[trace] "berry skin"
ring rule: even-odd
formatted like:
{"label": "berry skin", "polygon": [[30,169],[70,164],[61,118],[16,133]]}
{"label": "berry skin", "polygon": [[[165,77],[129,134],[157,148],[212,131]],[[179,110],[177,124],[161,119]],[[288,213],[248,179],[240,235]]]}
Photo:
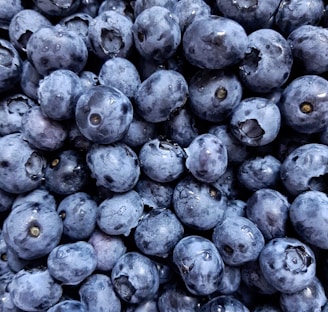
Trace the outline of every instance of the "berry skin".
{"label": "berry skin", "polygon": [[327,226],[326,222],[328,213],[328,200],[327,196],[324,192],[316,191],[307,191],[298,195],[291,204],[289,212],[290,220],[295,230],[304,241],[314,246],[324,249],[328,249],[327,236]]}
{"label": "berry skin", "polygon": [[6,219],[3,228],[3,233],[7,246],[15,252],[20,258],[28,260],[35,259],[48,255],[59,243],[63,232],[63,224],[54,207],[46,201],[42,201],[42,197],[39,195],[37,200],[25,201],[14,208]]}
{"label": "berry skin", "polygon": [[281,123],[281,115],[278,106],[273,102],[265,98],[259,97],[244,98],[233,112],[230,122],[231,131],[235,137],[246,145],[251,146],[261,146],[266,145],[275,140],[279,132]]}
{"label": "berry skin", "polygon": [[184,53],[187,59],[191,64],[200,68],[215,69],[222,69],[236,64],[243,59],[246,52],[248,41],[247,35],[243,27],[238,23],[231,19],[220,16],[210,15],[196,20],[188,26],[183,35],[183,47]]}
{"label": "berry skin", "polygon": [[310,247],[295,238],[284,237],[282,238],[276,238],[269,241],[261,251],[259,258],[260,267],[264,277],[274,288],[283,293],[291,294],[299,291],[310,285],[315,276],[316,268],[316,259],[313,252]]}
{"label": "berry skin", "polygon": [[141,147],[139,154],[139,159],[141,166],[142,171],[151,179],[157,182],[172,182],[176,180],[181,177],[185,170],[185,154],[183,149],[179,145],[164,141],[158,139],[154,139],[147,142]]}
{"label": "berry skin", "polygon": [[116,11],[108,10],[103,12],[94,18],[89,25],[88,38],[90,42],[91,49],[96,56],[101,59],[106,60],[116,57],[128,57],[131,53],[133,46],[132,23],[130,19]]}
{"label": "berry skin", "polygon": [[328,149],[326,145],[317,143],[309,143],[300,146],[293,150],[285,159],[282,163],[280,172],[281,180],[283,184],[291,195],[295,196],[305,191],[309,190],[326,191],[327,187],[326,182],[327,175]]}
{"label": "berry skin", "polygon": [[128,97],[119,90],[113,87],[107,86],[95,86],[85,91],[80,97],[77,102],[75,109],[75,118],[78,128],[85,137],[93,142],[101,144],[110,144],[119,141],[127,132],[133,118],[133,107]]}
{"label": "berry skin", "polygon": [[44,158],[38,150],[31,148],[27,142],[23,140],[21,133],[11,133],[0,138],[0,188],[10,193],[17,194],[28,192],[39,187],[41,185],[44,174],[44,170],[46,163]]}
{"label": "berry skin", "polygon": [[50,275],[55,279],[59,281],[64,285],[77,285],[83,281],[86,278],[91,275],[96,268],[97,260],[96,253],[92,245],[84,241],[78,241],[73,243],[66,243],[56,246],[50,253],[47,259],[47,265]]}
{"label": "berry skin", "polygon": [[188,86],[186,81],[182,74],[174,70],[168,70],[162,69],[155,72],[142,82],[136,93],[135,102],[135,107],[140,116],[149,122],[157,123],[167,121],[174,112],[184,106],[187,100],[188,92]]}
{"label": "berry skin", "polygon": [[215,245],[218,249],[224,261],[229,265],[238,266],[250,261],[255,261],[258,257],[265,243],[263,235],[258,228],[255,223],[254,223],[245,217],[227,217],[217,224],[213,231],[212,240]]}
{"label": "berry skin", "polygon": [[159,286],[159,277],[157,269],[154,263],[147,257],[140,253],[131,251],[124,254],[116,263],[111,272],[111,278],[115,291],[122,300],[129,303],[139,303],[153,296],[157,293]]}
{"label": "berry skin", "polygon": [[134,239],[136,244],[140,251],[147,255],[162,257],[167,257],[177,243],[182,237],[184,232],[184,228],[174,213],[167,209],[156,209],[143,216],[136,228],[134,234]]}
{"label": "berry skin", "polygon": [[102,145],[94,144],[88,151],[86,157],[86,161],[91,173],[91,175],[96,181],[97,186],[103,187],[111,191],[121,193],[132,190],[137,183],[140,175],[140,169],[138,157],[134,151],[126,144],[118,142],[110,145]]}
{"label": "berry skin", "polygon": [[10,292],[12,300],[16,307],[24,311],[43,311],[48,309],[59,301],[63,293],[62,287],[50,274],[49,270],[45,268],[34,268],[30,270],[26,269],[21,270],[15,274],[10,285]]}
{"label": "berry skin", "polygon": [[328,88],[328,81],[320,76],[316,75],[304,75],[298,77],[290,82],[283,91],[279,105],[278,103],[281,112],[282,120],[285,124],[297,132],[306,134],[317,133],[325,129],[328,119],[328,113],[326,106],[328,100],[328,96],[325,90]]}
{"label": "berry skin", "polygon": [[196,137],[185,150],[187,155],[186,162],[185,161],[186,166],[193,176],[200,181],[205,183],[209,183],[214,182],[220,178],[225,172],[227,168],[228,162],[228,157],[226,148],[218,137],[212,134],[203,134]]}
{"label": "berry skin", "polygon": [[132,29],[135,46],[141,56],[159,63],[164,61],[174,55],[181,41],[181,32],[178,17],[168,9],[160,6],[153,6],[142,11],[135,19]]}
{"label": "berry skin", "polygon": [[22,60],[18,52],[10,41],[4,39],[0,39],[0,51],[1,55],[0,64],[0,93],[4,92],[4,91],[12,89],[14,86],[20,82],[22,69]]}
{"label": "berry skin", "polygon": [[48,27],[42,27],[33,33],[27,43],[26,48],[27,57],[41,75],[48,75],[52,71],[58,69],[68,69],[78,74],[84,67],[87,61],[88,55],[88,51],[86,45],[81,37],[76,32],[69,30],[65,27],[60,25]]}
{"label": "berry skin", "polygon": [[183,237],[175,246],[173,252],[173,261],[177,267],[186,287],[189,291],[191,293],[195,295],[208,295],[214,293],[217,289],[220,282],[222,280],[224,264],[220,255],[214,244],[209,240],[203,237],[195,235]]}
{"label": "berry skin", "polygon": [[234,73],[228,70],[208,70],[204,69],[197,72],[192,78],[189,84],[189,101],[191,109],[195,115],[202,119],[213,122],[222,122],[228,119],[232,113],[232,112],[238,105],[242,96],[242,84]]}
{"label": "berry skin", "polygon": [[290,75],[293,63],[292,50],[287,40],[278,32],[271,29],[260,29],[255,31],[248,36],[249,41],[244,59],[239,63],[239,75],[242,82],[249,90],[260,93],[270,92],[284,85]]}
{"label": "berry skin", "polygon": [[98,210],[97,223],[99,228],[105,233],[109,235],[123,235],[128,236],[133,228],[137,226],[140,219],[143,213],[143,204],[141,198],[137,192],[133,190],[120,194],[116,194],[111,197],[106,199],[99,204]]}

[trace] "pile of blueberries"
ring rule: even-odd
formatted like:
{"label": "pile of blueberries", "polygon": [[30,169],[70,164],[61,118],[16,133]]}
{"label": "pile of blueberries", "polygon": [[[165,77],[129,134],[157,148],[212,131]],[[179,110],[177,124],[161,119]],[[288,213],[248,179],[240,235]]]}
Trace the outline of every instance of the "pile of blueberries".
{"label": "pile of blueberries", "polygon": [[220,311],[233,312],[328,312],[328,23],[328,1],[321,0],[0,0],[0,312],[22,311],[194,312]]}

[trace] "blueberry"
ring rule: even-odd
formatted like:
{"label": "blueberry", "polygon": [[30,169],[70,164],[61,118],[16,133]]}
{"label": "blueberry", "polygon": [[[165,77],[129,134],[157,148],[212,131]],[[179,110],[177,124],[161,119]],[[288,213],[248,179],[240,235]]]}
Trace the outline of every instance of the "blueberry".
{"label": "blueberry", "polygon": [[41,75],[48,75],[52,71],[58,69],[68,69],[78,74],[83,69],[87,61],[88,55],[88,50],[82,38],[74,31],[72,31],[61,25],[55,25],[57,26],[46,27],[42,27],[33,33],[27,43],[26,48],[27,58]]}
{"label": "blueberry", "polygon": [[49,312],[86,312],[88,311],[85,305],[81,302],[77,300],[71,299],[64,299],[53,306],[46,311]]}
{"label": "blueberry", "polygon": [[43,113],[50,118],[57,120],[66,120],[74,117],[76,104],[83,91],[81,82],[79,76],[71,70],[65,69],[56,69],[40,81],[38,91],[38,101]]}
{"label": "blueberry", "polygon": [[245,201],[238,199],[231,199],[233,200],[229,200],[228,199],[226,208],[224,212],[224,218],[228,217],[232,217],[239,216],[244,217],[246,216],[246,212],[247,204]]}
{"label": "blueberry", "polygon": [[325,128],[328,118],[328,113],[325,108],[328,98],[328,96],[325,91],[328,86],[328,81],[323,77],[316,75],[303,75],[305,76],[300,76],[290,82],[283,91],[279,105],[283,122],[288,126],[294,130],[301,133],[308,133],[308,134],[320,132]]}
{"label": "blueberry", "polygon": [[8,250],[7,245],[3,237],[3,234],[1,230],[0,232],[0,276],[1,276],[10,271],[11,271],[11,269],[8,263],[8,259],[7,250]]}
{"label": "blueberry", "polygon": [[58,302],[62,295],[63,291],[62,287],[50,274],[48,269],[43,267],[41,268],[35,268],[28,270],[23,269],[15,274],[11,283],[10,295],[15,306],[24,311],[44,311],[46,310]]}
{"label": "blueberry", "polygon": [[9,271],[0,275],[0,308],[2,311],[15,312],[21,312],[22,310],[15,306],[12,300],[10,292],[10,286],[14,276],[15,276],[15,272]]}
{"label": "blueberry", "polygon": [[327,233],[326,216],[328,212],[328,199],[326,193],[318,191],[307,191],[298,195],[293,201],[290,206],[289,214],[290,220],[295,230],[302,239],[313,246],[316,246],[323,249],[327,249],[328,244],[326,239]]}
{"label": "blueberry", "polygon": [[137,246],[141,252],[147,255],[161,257],[167,257],[177,243],[182,237],[184,232],[184,228],[173,212],[168,209],[152,209],[149,213],[142,217],[134,232],[134,239]]}
{"label": "blueberry", "polygon": [[326,183],[327,175],[326,164],[328,161],[328,149],[326,145],[317,143],[309,143],[299,146],[289,154],[282,163],[280,173],[283,184],[290,194],[295,196],[301,193],[301,192],[309,190],[326,191],[327,187]]}
{"label": "blueberry", "polygon": [[105,60],[115,57],[127,57],[131,54],[133,46],[133,40],[132,29],[133,23],[129,18],[113,10],[107,10],[94,18],[90,24],[89,27],[88,37],[90,41],[91,49],[98,58]]}
{"label": "blueberry", "polygon": [[240,196],[241,192],[241,186],[237,178],[236,170],[235,170],[234,166],[228,163],[227,169],[225,171],[217,180],[211,183],[210,184],[215,188],[219,189],[222,193],[228,200],[232,200],[236,199]]}
{"label": "blueberry", "polygon": [[142,177],[138,181],[136,185],[135,189],[138,193],[142,199],[144,205],[154,209],[163,208],[169,208],[171,207],[174,188],[172,184],[156,182],[150,179]]}
{"label": "blueberry", "polygon": [[303,289],[295,293],[291,294],[282,293],[280,297],[280,305],[283,311],[293,312],[298,311],[322,311],[323,307],[327,301],[327,299],[324,288],[322,284],[319,279],[315,277],[309,285]]}
{"label": "blueberry", "polygon": [[0,93],[7,90],[11,89],[20,82],[22,69],[22,60],[18,52],[10,41],[0,38],[0,52],[1,56],[0,63],[1,72],[0,77]]}
{"label": "blueberry", "polygon": [[79,289],[79,293],[81,302],[86,306],[87,311],[94,312],[102,311],[115,312],[121,310],[121,302],[119,298],[116,294],[110,278],[108,275],[100,274],[95,273],[91,275],[84,281]]}
{"label": "blueberry", "polygon": [[116,235],[109,235],[97,229],[96,228],[90,237],[88,241],[94,248],[97,256],[97,270],[108,272],[112,269],[117,261],[127,250],[127,248],[123,240],[120,236]]}
{"label": "blueberry", "polygon": [[46,189],[42,186],[39,188],[35,189],[32,191],[27,193],[23,193],[16,196],[12,204],[11,209],[12,210],[16,209],[17,207],[24,206],[28,204],[34,206],[36,206],[40,204],[40,203],[46,207],[55,211],[57,208],[57,202],[54,196]]}
{"label": "blueberry", "polygon": [[99,85],[99,80],[98,75],[97,75],[93,72],[88,70],[84,70],[79,74],[81,85],[82,83],[82,88],[84,91],[94,86],[95,86]]}
{"label": "blueberry", "polygon": [[188,85],[183,75],[174,70],[168,70],[162,69],[155,72],[142,82],[136,93],[135,104],[136,111],[147,121],[156,123],[168,120],[172,113],[184,106],[188,95]]}
{"label": "blueberry", "polygon": [[324,12],[324,2],[320,0],[312,3],[303,0],[299,1],[292,0],[290,1],[285,1],[281,1],[281,2],[275,15],[275,25],[277,26],[281,33],[287,36],[294,30],[303,25],[317,25],[320,21],[323,16]]}
{"label": "blueberry", "polygon": [[292,53],[294,58],[294,62],[303,74],[314,75],[319,75],[325,73],[328,69],[328,57],[323,51],[327,48],[328,44],[328,32],[326,28],[318,26],[308,25],[304,25],[297,28],[288,35],[287,39],[292,49]]}
{"label": "blueberry", "polygon": [[8,248],[13,249],[20,258],[29,260],[39,258],[45,256],[51,252],[55,246],[59,244],[63,230],[63,224],[55,209],[46,201],[42,202],[42,196],[39,196],[38,200],[28,200],[15,207],[10,213],[6,219],[3,228],[3,234]]}
{"label": "blueberry", "polygon": [[280,181],[280,173],[281,163],[278,159],[271,155],[265,155],[263,156],[258,156],[254,158],[249,158],[243,161],[239,167],[237,175],[240,183],[246,188],[252,191],[259,190],[263,188],[273,188],[277,187]]}
{"label": "blueberry", "polygon": [[292,128],[282,125],[282,127],[278,136],[276,139],[276,150],[273,154],[282,162],[286,159],[286,157],[290,154],[297,148],[301,146],[309,143],[313,143],[315,141],[314,136],[318,134],[311,134],[301,133],[291,129]]}
{"label": "blueberry", "polygon": [[70,30],[74,31],[79,34],[85,43],[89,51],[90,49],[91,51],[91,46],[88,34],[89,34],[89,25],[92,23],[93,19],[89,14],[80,12],[79,12],[72,14],[63,18],[59,23],[60,24],[66,27]]}
{"label": "blueberry", "polygon": [[191,235],[183,237],[175,246],[173,252],[173,261],[179,271],[181,277],[190,293],[197,295],[208,295],[214,293],[217,289],[223,276],[223,272],[224,264],[220,255],[214,244],[209,240],[201,236],[195,235]]}
{"label": "blueberry", "polygon": [[79,153],[75,150],[67,150],[58,150],[55,154],[51,156],[45,170],[45,186],[52,192],[63,195],[69,195],[74,193],[78,191],[82,191],[87,184],[89,177],[89,172],[88,167],[82,154]]}
{"label": "blueberry", "polygon": [[128,191],[128,192],[120,194],[116,194],[111,197],[106,199],[99,204],[98,211],[97,224],[100,229],[107,234],[112,235],[123,235],[128,236],[131,230],[137,226],[138,222],[141,217],[143,213],[143,205],[142,200],[138,193],[133,190]]}
{"label": "blueberry", "polygon": [[141,147],[143,145],[148,141],[157,137],[158,137],[158,124],[150,122],[144,120],[138,113],[134,112],[132,120],[127,131],[121,140],[124,143],[133,148],[137,147]]}
{"label": "blueberry", "polygon": [[219,9],[225,17],[233,19],[238,22],[249,32],[254,31],[261,28],[270,28],[274,22],[274,18],[278,7],[280,2],[279,0],[273,0],[267,1],[263,0],[255,1],[246,1],[239,0],[235,1],[231,0],[225,1],[221,1],[217,0],[216,3]]}
{"label": "blueberry", "polygon": [[11,42],[19,52],[26,52],[26,46],[28,41],[33,33],[42,27],[50,27],[51,23],[46,17],[37,11],[30,9],[23,9],[14,15],[10,22],[8,30],[9,37]]}
{"label": "blueberry", "polygon": [[259,257],[259,262],[262,274],[269,284],[279,291],[283,293],[291,294],[299,291],[311,284],[315,276],[316,268],[316,259],[314,254],[310,247],[297,239],[289,237],[284,237],[280,238],[274,238],[267,243],[262,250]]}
{"label": "blueberry", "polygon": [[214,182],[220,178],[224,173],[227,169],[228,161],[227,149],[220,139],[216,136],[212,134],[206,133],[208,134],[202,134],[195,137],[188,147],[185,150],[187,154],[187,158],[185,164],[188,169],[194,177],[200,181],[207,183]]}
{"label": "blueberry", "polygon": [[[47,151],[53,151],[57,150],[63,146],[67,136],[67,130],[63,124],[51,119],[42,113],[40,106],[34,106],[24,113],[21,120],[21,130],[23,138],[32,146],[37,149]],[[38,124],[37,129],[34,125]]]}
{"label": "blueberry", "polygon": [[217,289],[217,292],[222,295],[231,295],[235,293],[238,289],[240,285],[241,281],[241,274],[240,267],[227,265],[225,264],[224,268],[223,273],[222,279]]}
{"label": "blueberry", "polygon": [[23,61],[22,68],[20,83],[20,86],[25,95],[29,97],[34,100],[38,100],[38,91],[39,83],[43,77],[35,68],[32,63],[28,60],[27,59]]}
{"label": "blueberry", "polygon": [[98,206],[96,202],[92,199],[90,195],[84,192],[77,192],[67,196],[61,200],[58,206],[57,211],[59,215],[63,221],[63,234],[70,238],[72,240],[81,240],[86,239],[90,237],[94,231],[96,226],[97,210]]}
{"label": "blueberry", "polygon": [[129,312],[159,312],[158,308],[157,307],[157,303],[156,299],[154,299],[150,298],[152,299],[147,299],[138,304],[128,304],[126,310],[124,311]]}
{"label": "blueberry", "polygon": [[0,138],[0,188],[7,192],[17,194],[27,192],[37,188],[41,185],[44,176],[45,160],[43,156],[36,149],[32,149],[27,142],[23,140],[21,134],[17,133],[12,133],[4,136]]}
{"label": "blueberry", "polygon": [[280,129],[281,121],[281,117],[279,109],[277,105],[266,98],[260,97],[252,97],[243,99],[233,112],[230,122],[231,131],[236,138],[245,144],[251,146],[261,146],[266,145],[274,141],[276,138]]}
{"label": "blueberry", "polygon": [[140,55],[147,59],[153,60],[159,63],[164,61],[175,54],[181,41],[181,32],[178,17],[168,9],[160,6],[155,5],[142,11],[135,19],[132,29],[135,46]]}
{"label": "blueberry", "polygon": [[157,293],[159,286],[159,277],[157,269],[154,263],[147,257],[137,252],[130,251],[121,256],[111,271],[111,278],[115,291],[122,300],[129,303],[139,303],[149,298],[151,298]]}
{"label": "blueberry", "polygon": [[201,68],[214,69],[222,69],[236,64],[243,59],[246,52],[248,41],[247,35],[243,27],[235,21],[221,16],[213,15],[209,15],[198,19],[191,23],[184,32],[182,41],[183,49],[186,58],[190,64]]}
{"label": "blueberry", "polygon": [[171,115],[169,120],[164,124],[165,133],[169,140],[173,141],[179,145],[183,148],[188,147],[192,141],[199,133],[196,125],[196,121],[195,117],[189,108],[183,107]]}
{"label": "blueberry", "polygon": [[[21,270],[30,267],[28,266],[33,266],[35,259],[28,260],[20,258],[16,252],[12,249],[7,249],[7,255],[6,253],[8,264],[8,265],[11,271],[16,273]],[[41,259],[41,263],[44,258],[40,258]]]}
{"label": "blueberry", "polygon": [[81,1],[79,0],[33,0],[33,1],[39,10],[40,9],[44,14],[52,16],[66,16],[70,14],[73,14],[79,7]]}
{"label": "blueberry", "polygon": [[232,113],[233,110],[238,106],[242,96],[242,86],[238,78],[232,71],[226,70],[208,70],[204,69],[198,71],[192,78],[189,84],[189,101],[191,109],[195,115],[202,119],[213,122],[222,122],[228,119]]}
{"label": "blueberry", "polygon": [[155,261],[153,257],[152,260],[156,267],[159,275],[159,284],[164,287],[172,282],[175,275],[174,274],[174,269],[171,262],[167,262],[166,259],[161,260],[163,259],[156,258],[156,260]]}
{"label": "blueberry", "polygon": [[[15,195],[7,192],[1,189],[0,190],[0,213],[2,212],[6,212],[10,210],[13,202],[15,198]],[[173,194],[173,189],[172,192]]]}
{"label": "blueberry", "polygon": [[182,312],[195,311],[199,308],[200,301],[199,297],[190,293],[185,287],[185,286],[178,282],[167,285],[160,294],[157,301],[158,311],[161,312],[165,312],[178,311]]}
{"label": "blueberry", "polygon": [[246,208],[246,214],[248,218],[256,224],[261,231],[263,235],[266,240],[270,240],[277,237],[283,237],[287,235],[287,229],[290,205],[286,197],[276,190],[272,189],[263,188],[256,191],[248,198]]}
{"label": "blueberry", "polygon": [[101,3],[100,3],[96,0],[81,0],[80,9],[79,7],[79,12],[82,12],[88,14],[92,17],[95,17],[97,14]]}
{"label": "blueberry", "polygon": [[52,249],[47,259],[47,265],[50,275],[55,279],[59,281],[64,285],[76,285],[80,283],[89,276],[93,273],[96,268],[97,264],[97,258],[95,250],[91,244],[85,241],[78,241],[71,243],[67,243],[61,244]]}
{"label": "blueberry", "polygon": [[139,159],[141,168],[144,173],[151,179],[157,182],[171,182],[178,179],[184,173],[185,169],[185,154],[183,149],[177,144],[173,144],[169,142],[158,139],[154,139],[145,143],[141,148],[139,154]]}
{"label": "blueberry", "polygon": [[0,131],[1,137],[15,132],[21,132],[22,128],[22,119],[24,115],[28,110],[36,105],[36,103],[28,97],[22,93],[16,93],[8,96],[4,98],[0,101]]}
{"label": "blueberry", "polygon": [[178,17],[181,31],[184,32],[187,27],[196,19],[200,17],[207,16],[211,15],[211,9],[210,7],[205,1],[201,0],[182,0],[175,2],[172,9],[173,13]]}
{"label": "blueberry", "polygon": [[189,227],[200,230],[206,230],[213,229],[219,221],[223,218],[226,205],[226,198],[221,190],[214,187],[207,183],[201,182],[189,175],[179,181],[174,188],[173,199],[173,203],[174,211],[183,224]]}
{"label": "blueberry", "polygon": [[262,272],[258,261],[256,259],[255,261],[251,261],[246,263],[242,265],[240,269],[241,271],[241,279],[242,281],[247,287],[252,289],[256,292],[260,294],[272,295],[276,293],[277,291],[265,278]]}
{"label": "blueberry", "polygon": [[98,15],[104,12],[104,11],[111,10],[115,11],[125,16],[131,20],[135,19],[134,18],[134,14],[133,7],[134,2],[131,2],[123,0],[107,0],[101,2],[98,11]]}
{"label": "blueberry", "polygon": [[92,146],[93,142],[86,138],[81,132],[78,127],[76,123],[72,123],[68,125],[68,130],[67,128],[68,133],[67,138],[68,143],[74,149],[80,152],[87,152],[91,146]]}
{"label": "blueberry", "polygon": [[114,192],[126,192],[133,189],[137,183],[140,175],[140,169],[138,157],[134,151],[127,145],[123,143],[115,143],[110,145],[102,145],[94,144],[88,151],[86,157],[87,164],[90,169],[92,177],[96,180],[96,184],[107,189]]}
{"label": "blueberry", "polygon": [[125,58],[119,57],[115,57],[104,62],[99,72],[99,81],[101,85],[105,85],[117,88],[118,89],[129,98],[134,98],[137,90],[141,83],[140,77],[137,69],[132,62]]}
{"label": "blueberry", "polygon": [[1,2],[0,9],[0,22],[1,28],[6,29],[8,29],[10,22],[14,15],[24,9],[21,0],[15,1],[17,0],[9,0],[11,1],[6,0],[2,0]]}
{"label": "blueberry", "polygon": [[249,309],[240,301],[232,296],[220,295],[222,296],[215,297],[205,304],[200,307],[199,312],[201,312],[220,311],[220,310],[228,312],[249,312]]}
{"label": "blueberry", "polygon": [[135,0],[133,5],[134,15],[136,17],[142,12],[145,10],[154,6],[158,6],[166,8],[170,10],[172,10],[172,9],[177,1],[178,0]]}
{"label": "blueberry", "polygon": [[248,36],[249,41],[245,56],[239,65],[239,72],[240,78],[243,83],[249,90],[261,93],[269,92],[284,85],[290,75],[293,63],[292,50],[287,40],[278,32],[272,29],[260,29],[255,31]]}
{"label": "blueberry", "polygon": [[238,140],[232,133],[228,124],[221,124],[219,125],[214,125],[210,127],[208,132],[217,136],[222,142],[225,146],[227,150],[228,159],[229,163],[240,163],[244,161],[249,156],[250,152],[247,146]]}
{"label": "blueberry", "polygon": [[258,228],[255,223],[244,217],[227,217],[225,218],[215,226],[212,236],[212,239],[215,245],[218,249],[225,263],[234,266],[238,266],[250,261],[255,261],[258,257],[265,243],[263,235]]}
{"label": "blueberry", "polygon": [[129,98],[116,88],[108,86],[97,86],[92,87],[82,94],[77,103],[75,110],[75,116],[78,127],[85,137],[94,142],[101,144],[108,144],[116,142],[123,138],[128,129],[133,117],[133,108]]}

